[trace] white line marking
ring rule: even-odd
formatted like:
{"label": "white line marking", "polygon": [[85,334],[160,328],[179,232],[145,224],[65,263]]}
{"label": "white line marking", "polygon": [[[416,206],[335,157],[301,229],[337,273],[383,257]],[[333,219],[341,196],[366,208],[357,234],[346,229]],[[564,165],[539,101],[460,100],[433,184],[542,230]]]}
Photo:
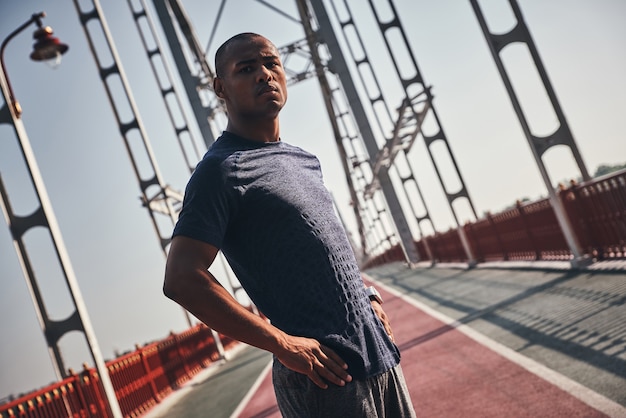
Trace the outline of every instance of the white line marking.
{"label": "white line marking", "polygon": [[202,382],[215,374],[224,366],[229,359],[237,354],[247,346],[243,343],[239,343],[225,351],[225,359],[221,359],[214,362],[187,381],[180,387],[174,390],[167,395],[143,415],[143,418],[161,418],[167,416],[168,411],[184,396],[193,390],[195,385]]}
{"label": "white line marking", "polygon": [[479,343],[522,367],[541,378],[551,383],[595,409],[613,418],[626,418],[626,408],[610,399],[533,360],[502,344],[485,336],[467,325],[461,323],[419,301],[414,299],[379,281],[366,274],[362,273],[369,280],[424,312],[461,332]]}
{"label": "white line marking", "polygon": [[230,418],[238,418],[241,413],[245,408],[260,386],[262,382],[270,371],[273,363],[273,358],[265,367],[257,379],[231,415]]}

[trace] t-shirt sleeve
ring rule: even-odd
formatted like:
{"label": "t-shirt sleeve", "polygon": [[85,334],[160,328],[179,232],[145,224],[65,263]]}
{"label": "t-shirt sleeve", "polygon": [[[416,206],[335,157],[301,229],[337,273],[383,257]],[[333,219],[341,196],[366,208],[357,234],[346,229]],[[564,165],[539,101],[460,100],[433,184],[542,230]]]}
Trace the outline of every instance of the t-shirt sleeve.
{"label": "t-shirt sleeve", "polygon": [[213,161],[205,159],[197,166],[186,187],[183,205],[173,232],[172,237],[180,235],[206,242],[220,249],[228,224],[236,209],[236,202],[234,188],[229,184],[229,180],[223,169],[223,161]]}

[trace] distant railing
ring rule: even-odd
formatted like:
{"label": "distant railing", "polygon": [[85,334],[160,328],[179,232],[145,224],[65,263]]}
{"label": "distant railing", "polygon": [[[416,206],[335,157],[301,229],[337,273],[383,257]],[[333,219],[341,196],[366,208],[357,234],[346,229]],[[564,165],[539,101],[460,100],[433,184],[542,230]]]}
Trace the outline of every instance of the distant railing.
{"label": "distant railing", "polygon": [[[463,226],[472,252],[477,262],[524,260],[568,260],[572,258],[572,252],[568,246],[548,198],[529,203],[517,203],[515,207],[497,214],[488,214],[483,218]],[[583,183],[562,187],[558,194],[580,247],[585,255],[595,260],[626,259],[626,169]],[[415,243],[421,260],[437,262],[468,262],[467,257],[456,229],[426,237]],[[397,246],[368,260],[362,268],[368,268],[394,261],[405,261],[401,248]],[[426,250],[426,244],[430,250],[431,258]]]}
{"label": "distant railing", "polygon": [[[203,325],[198,325],[178,334],[171,333],[166,339],[141,347],[137,346],[136,350],[106,363],[122,412],[126,418],[140,416],[205,368],[219,359],[220,354],[210,329]],[[108,410],[104,393],[96,369],[86,367],[79,375],[71,371],[70,376],[61,381],[0,406],[0,417],[29,417],[46,418],[69,417],[90,417],[107,418],[111,416]],[[237,342],[220,334],[221,341],[225,350],[230,348]]]}

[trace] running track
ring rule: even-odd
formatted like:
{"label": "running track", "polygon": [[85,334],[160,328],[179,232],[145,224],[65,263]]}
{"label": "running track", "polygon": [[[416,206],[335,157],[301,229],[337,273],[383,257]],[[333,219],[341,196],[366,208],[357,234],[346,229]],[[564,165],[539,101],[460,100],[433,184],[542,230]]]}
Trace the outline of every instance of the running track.
{"label": "running track", "polygon": [[[384,307],[391,320],[396,340],[402,354],[402,367],[418,417],[461,417],[465,418],[514,417],[626,417],[626,408],[501,345],[421,304],[379,283],[375,283],[385,301]],[[271,369],[268,365],[233,415],[242,418],[280,418],[271,383]]]}

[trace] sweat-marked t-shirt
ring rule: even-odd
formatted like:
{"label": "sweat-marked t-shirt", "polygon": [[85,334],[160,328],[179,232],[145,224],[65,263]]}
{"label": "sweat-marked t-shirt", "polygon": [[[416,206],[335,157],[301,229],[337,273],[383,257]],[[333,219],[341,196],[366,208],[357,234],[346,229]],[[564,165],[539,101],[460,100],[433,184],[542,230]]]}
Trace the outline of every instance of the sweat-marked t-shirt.
{"label": "sweat-marked t-shirt", "polygon": [[367,296],[353,252],[343,228],[334,210],[330,194],[324,185],[318,159],[310,153],[281,141],[266,143],[248,140],[225,131],[210,148],[194,172],[187,186],[183,206],[173,234],[201,240],[221,249],[240,282],[257,307],[270,319],[272,324],[288,334],[313,338],[337,352],[347,362],[351,375],[360,379],[383,373],[399,363],[399,351],[387,335]]}

